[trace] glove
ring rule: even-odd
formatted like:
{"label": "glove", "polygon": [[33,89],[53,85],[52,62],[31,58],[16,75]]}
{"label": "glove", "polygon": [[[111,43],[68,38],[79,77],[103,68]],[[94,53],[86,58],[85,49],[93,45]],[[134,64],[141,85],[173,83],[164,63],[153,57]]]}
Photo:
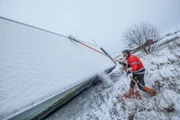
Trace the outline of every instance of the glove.
{"label": "glove", "polygon": [[128,77],[131,72],[131,68],[130,68],[128,69],[127,70],[126,74]]}
{"label": "glove", "polygon": [[127,66],[127,64],[123,62],[119,62],[121,61],[118,62],[124,66]]}
{"label": "glove", "polygon": [[132,73],[128,73],[127,77],[131,79],[132,75]]}
{"label": "glove", "polygon": [[132,72],[127,71],[129,72],[126,72],[126,76],[127,76]]}

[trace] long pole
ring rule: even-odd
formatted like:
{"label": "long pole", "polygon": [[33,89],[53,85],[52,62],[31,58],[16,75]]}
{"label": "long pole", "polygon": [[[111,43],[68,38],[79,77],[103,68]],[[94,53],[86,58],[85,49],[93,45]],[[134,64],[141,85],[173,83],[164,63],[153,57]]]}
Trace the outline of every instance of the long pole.
{"label": "long pole", "polygon": [[82,42],[78,40],[77,40],[74,38],[70,36],[69,39],[74,41],[84,46],[89,48],[90,49],[103,55],[110,58],[115,64],[116,64],[111,56],[102,48],[100,48],[103,52],[100,51],[90,46],[89,46]]}

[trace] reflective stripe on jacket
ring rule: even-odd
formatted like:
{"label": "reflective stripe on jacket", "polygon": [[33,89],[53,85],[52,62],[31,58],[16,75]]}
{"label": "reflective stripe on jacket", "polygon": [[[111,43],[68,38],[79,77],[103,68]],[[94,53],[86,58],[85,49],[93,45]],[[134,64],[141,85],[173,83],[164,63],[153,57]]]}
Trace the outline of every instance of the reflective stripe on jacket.
{"label": "reflective stripe on jacket", "polygon": [[130,54],[129,57],[126,58],[126,59],[128,63],[131,68],[132,73],[133,72],[136,72],[144,69],[144,68],[143,64],[137,56]]}

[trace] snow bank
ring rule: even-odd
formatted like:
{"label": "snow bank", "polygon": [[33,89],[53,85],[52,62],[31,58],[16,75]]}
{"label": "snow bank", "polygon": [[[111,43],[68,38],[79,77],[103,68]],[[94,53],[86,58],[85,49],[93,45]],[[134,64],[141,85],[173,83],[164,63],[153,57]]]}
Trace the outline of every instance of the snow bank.
{"label": "snow bank", "polygon": [[[59,93],[66,89],[79,83],[88,78],[113,66],[113,62],[108,58],[85,47],[62,36],[50,33],[31,27],[30,27],[10,21],[1,18],[0,21],[0,86],[0,119],[10,114],[12,114],[18,111],[34,104],[57,93]],[[94,48],[99,49],[95,45]]]}

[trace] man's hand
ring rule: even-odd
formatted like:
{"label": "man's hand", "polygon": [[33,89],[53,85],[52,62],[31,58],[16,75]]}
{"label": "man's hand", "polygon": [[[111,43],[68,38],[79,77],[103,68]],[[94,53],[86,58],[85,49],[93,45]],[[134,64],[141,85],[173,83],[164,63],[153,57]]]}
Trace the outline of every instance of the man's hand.
{"label": "man's hand", "polygon": [[132,75],[132,73],[126,73],[127,77],[127,78],[131,79]]}
{"label": "man's hand", "polygon": [[124,66],[126,66],[126,63],[119,61],[120,64]]}
{"label": "man's hand", "polygon": [[128,76],[131,72],[131,68],[127,69],[126,75]]}

